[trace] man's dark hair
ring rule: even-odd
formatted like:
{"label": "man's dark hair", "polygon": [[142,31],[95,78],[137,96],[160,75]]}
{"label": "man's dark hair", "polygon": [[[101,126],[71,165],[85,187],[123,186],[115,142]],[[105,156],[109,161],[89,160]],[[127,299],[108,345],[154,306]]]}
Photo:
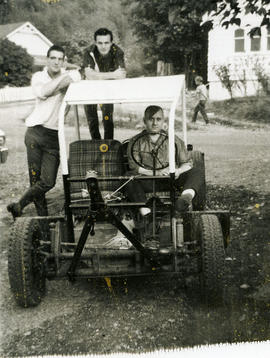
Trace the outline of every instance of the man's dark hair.
{"label": "man's dark hair", "polygon": [[54,51],[62,52],[63,54],[63,56],[65,56],[65,52],[64,48],[58,45],[53,45],[48,49],[47,53],[47,57],[49,57],[51,52]]}
{"label": "man's dark hair", "polygon": [[152,116],[158,112],[158,111],[162,111],[163,114],[163,110],[160,106],[152,105],[150,106],[148,106],[145,111],[144,115],[144,119],[147,119],[145,120],[152,118]]}
{"label": "man's dark hair", "polygon": [[113,39],[113,35],[111,31],[106,28],[101,28],[97,30],[94,34],[94,39],[96,42],[97,36],[103,36],[110,35],[111,41],[112,43]]}

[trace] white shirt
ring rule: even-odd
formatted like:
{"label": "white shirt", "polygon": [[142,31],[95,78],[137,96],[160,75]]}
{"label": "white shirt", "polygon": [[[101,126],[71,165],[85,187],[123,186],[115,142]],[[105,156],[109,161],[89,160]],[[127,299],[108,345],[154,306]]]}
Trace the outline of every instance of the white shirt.
{"label": "white shirt", "polygon": [[[28,117],[25,122],[27,127],[32,127],[38,125],[42,125],[47,128],[51,129],[58,130],[58,121],[59,111],[66,91],[66,87],[55,94],[48,97],[42,96],[41,91],[43,86],[52,80],[48,73],[46,66],[43,71],[40,71],[33,74],[31,84],[33,92],[36,97],[36,101],[34,110]],[[77,76],[76,80],[79,80],[81,76]],[[61,73],[64,73],[66,70],[62,69]],[[71,76],[73,80],[76,76]],[[69,72],[75,72],[74,70]]]}
{"label": "white shirt", "polygon": [[198,85],[196,89],[196,94],[197,98],[199,101],[202,100],[206,100],[208,99],[208,95],[206,86],[203,84],[199,85]]}

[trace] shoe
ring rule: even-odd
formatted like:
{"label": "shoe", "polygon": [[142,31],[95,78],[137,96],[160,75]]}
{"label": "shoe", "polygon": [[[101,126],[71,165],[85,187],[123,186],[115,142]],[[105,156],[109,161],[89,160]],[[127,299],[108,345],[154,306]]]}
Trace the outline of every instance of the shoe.
{"label": "shoe", "polygon": [[11,213],[12,214],[14,221],[18,216],[19,218],[22,214],[22,212],[21,207],[19,203],[12,203],[7,206],[7,211]]}
{"label": "shoe", "polygon": [[114,237],[105,243],[104,248],[109,249],[129,249],[133,246],[129,240],[123,236],[116,236]]}
{"label": "shoe", "polygon": [[189,209],[192,204],[192,196],[189,194],[183,194],[185,195],[181,195],[179,199],[177,199],[175,204],[175,208],[177,212],[185,212],[189,211]]}

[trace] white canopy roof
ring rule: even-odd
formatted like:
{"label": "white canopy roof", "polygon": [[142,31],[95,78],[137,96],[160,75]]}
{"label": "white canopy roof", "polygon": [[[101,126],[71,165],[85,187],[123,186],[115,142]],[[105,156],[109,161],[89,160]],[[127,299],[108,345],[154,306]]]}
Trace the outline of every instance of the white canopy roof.
{"label": "white canopy roof", "polygon": [[146,103],[150,105],[155,103],[160,105],[166,102],[170,104],[169,125],[168,131],[169,139],[169,161],[170,173],[175,173],[175,157],[174,134],[174,126],[176,106],[179,99],[181,99],[183,130],[183,137],[185,144],[187,143],[186,132],[186,115],[185,92],[185,75],[176,75],[174,76],[150,77],[145,77],[117,80],[97,80],[81,81],[70,85],[64,98],[63,104],[60,111],[59,118],[59,140],[62,171],[63,175],[68,174],[67,154],[66,149],[64,127],[64,119],[65,107],[69,105],[115,103]]}
{"label": "white canopy roof", "polygon": [[111,103],[135,103],[142,102],[146,103],[159,102],[172,102],[179,97],[181,91],[184,87],[185,75],[176,75],[174,76],[150,77],[146,77],[117,80],[103,80],[81,81],[70,85],[65,96],[64,101],[68,104],[88,104]]}

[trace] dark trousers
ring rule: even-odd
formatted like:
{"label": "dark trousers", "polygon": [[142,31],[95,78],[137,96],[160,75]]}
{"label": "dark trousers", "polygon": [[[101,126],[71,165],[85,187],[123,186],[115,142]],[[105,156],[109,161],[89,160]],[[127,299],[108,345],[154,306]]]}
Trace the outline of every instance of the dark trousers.
{"label": "dark trousers", "polygon": [[200,112],[203,117],[203,118],[207,124],[209,121],[207,114],[205,110],[206,101],[205,100],[201,100],[195,107],[193,117],[192,122],[196,122],[198,113]]}
{"label": "dark trousers", "polygon": [[[202,177],[200,169],[196,168],[192,168],[192,169],[180,175],[178,179],[176,179],[175,184],[177,190],[181,192],[187,189],[193,189],[198,194],[203,184]],[[131,181],[126,185],[126,192],[128,197],[131,202],[146,202],[146,192],[152,192],[153,185],[153,181],[151,179],[147,180],[137,180],[135,179]],[[156,180],[156,191],[166,191],[170,190],[170,181],[165,179]]]}
{"label": "dark trousers", "polygon": [[[86,115],[90,133],[92,139],[101,139],[101,137],[99,129],[99,125],[97,109],[97,105],[85,105],[84,107]],[[113,104],[102,104],[101,106],[103,122],[104,130],[104,139],[113,139],[114,132],[113,117],[113,111],[114,107]]]}
{"label": "dark trousers", "polygon": [[48,215],[47,202],[46,203],[45,193],[54,187],[56,180],[59,163],[59,154],[58,131],[49,129],[39,125],[34,127],[29,127],[26,132],[25,137],[25,143],[27,150],[27,155],[30,183],[30,187],[23,195],[19,202],[22,209],[31,202],[34,202],[38,216],[44,216]]}

